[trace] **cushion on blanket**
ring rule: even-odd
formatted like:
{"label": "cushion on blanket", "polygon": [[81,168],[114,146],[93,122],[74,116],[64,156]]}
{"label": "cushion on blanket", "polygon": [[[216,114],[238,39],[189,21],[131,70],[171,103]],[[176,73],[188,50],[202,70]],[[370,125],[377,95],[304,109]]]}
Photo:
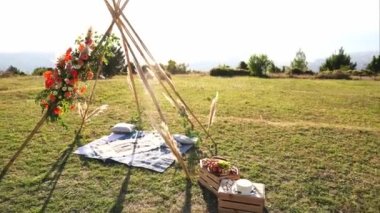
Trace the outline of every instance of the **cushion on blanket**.
{"label": "cushion on blanket", "polygon": [[195,144],[196,140],[193,139],[188,137],[185,135],[177,134],[173,134],[173,137],[177,142],[186,145],[184,144],[188,145],[192,145]]}
{"label": "cushion on blanket", "polygon": [[114,133],[129,133],[134,131],[135,129],[135,125],[127,123],[119,123],[115,125],[111,128],[111,131]]}

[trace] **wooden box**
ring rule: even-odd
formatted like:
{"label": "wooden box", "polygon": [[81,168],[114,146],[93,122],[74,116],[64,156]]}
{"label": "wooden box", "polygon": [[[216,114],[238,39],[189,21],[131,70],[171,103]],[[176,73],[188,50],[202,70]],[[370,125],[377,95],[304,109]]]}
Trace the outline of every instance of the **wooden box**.
{"label": "wooden box", "polygon": [[230,188],[226,189],[225,185],[229,184],[231,187],[235,181],[226,179],[221,181],[217,196],[218,198],[218,212],[221,213],[261,213],[264,211],[265,203],[265,185],[258,183],[253,183],[254,188],[255,190],[253,194],[247,195],[242,195],[235,192]]}
{"label": "wooden box", "polygon": [[235,167],[237,174],[235,175],[222,175],[218,176],[209,172],[206,168],[203,168],[202,163],[202,161],[200,161],[199,179],[198,180],[199,183],[210,191],[214,194],[217,195],[220,184],[220,181],[223,179],[231,179],[236,180],[240,178],[238,169]]}

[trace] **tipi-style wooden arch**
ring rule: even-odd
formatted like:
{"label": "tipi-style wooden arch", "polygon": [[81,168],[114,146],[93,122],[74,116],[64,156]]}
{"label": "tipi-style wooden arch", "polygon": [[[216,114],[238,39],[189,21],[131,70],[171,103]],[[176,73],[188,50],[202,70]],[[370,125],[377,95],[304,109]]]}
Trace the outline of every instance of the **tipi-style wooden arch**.
{"label": "tipi-style wooden arch", "polygon": [[[142,58],[142,62],[148,66],[149,70],[158,81],[160,86],[163,88],[164,93],[179,110],[186,110],[190,116],[185,116],[192,125],[194,120],[205,133],[207,138],[211,140],[216,151],[216,143],[211,137],[208,131],[192,111],[176,89],[172,81],[154,58],[123,12],[129,0],[103,0],[112,17],[112,21],[105,33],[103,37],[99,42],[98,47],[102,45],[107,37],[110,36],[115,24],[121,35],[121,39],[128,67],[128,82],[133,93],[138,113],[142,113],[139,99],[135,84],[133,73],[132,63],[133,63],[145,89],[148,93],[159,116],[159,120],[150,123],[161,135],[183,169],[188,179],[190,179],[190,175],[186,165],[167,127],[165,117],[159,103],[155,92],[149,83],[143,71],[139,58]],[[48,111],[46,111],[34,128],[14,155],[0,173],[0,182],[6,174],[8,170],[21,152],[45,122],[48,115]],[[88,104],[84,111],[79,129],[76,133],[76,138],[80,135],[89,113],[89,105],[92,101],[94,97],[97,81],[102,70],[101,61],[100,57],[99,62],[100,66],[96,72],[94,83],[90,93]],[[136,51],[139,55],[135,54]]]}

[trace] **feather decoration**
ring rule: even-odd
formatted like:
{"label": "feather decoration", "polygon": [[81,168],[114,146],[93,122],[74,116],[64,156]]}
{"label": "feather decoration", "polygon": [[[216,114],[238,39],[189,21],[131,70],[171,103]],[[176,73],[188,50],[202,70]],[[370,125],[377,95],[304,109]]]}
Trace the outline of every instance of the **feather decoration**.
{"label": "feather decoration", "polygon": [[215,120],[216,114],[216,107],[218,99],[218,92],[217,92],[215,97],[213,99],[210,106],[210,110],[208,122],[208,130],[212,124]]}

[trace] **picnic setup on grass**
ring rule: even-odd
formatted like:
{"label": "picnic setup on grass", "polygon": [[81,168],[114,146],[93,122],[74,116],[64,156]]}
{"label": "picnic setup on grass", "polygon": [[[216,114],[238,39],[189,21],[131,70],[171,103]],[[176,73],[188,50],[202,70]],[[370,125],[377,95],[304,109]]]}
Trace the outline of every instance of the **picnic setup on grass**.
{"label": "picnic setup on grass", "polygon": [[[107,51],[107,39],[111,34],[115,25],[120,33],[125,57],[128,67],[128,74],[127,81],[133,95],[139,118],[146,117],[153,130],[141,130],[138,125],[126,122],[115,123],[109,134],[77,148],[74,153],[85,157],[113,163],[117,162],[130,166],[143,168],[162,173],[175,162],[179,164],[188,179],[192,180],[192,176],[185,162],[186,153],[200,141],[195,135],[173,134],[169,131],[167,119],[157,97],[163,95],[178,111],[180,116],[188,123],[191,128],[198,127],[204,132],[205,140],[210,140],[212,149],[217,150],[217,144],[209,133],[208,129],[215,117],[218,95],[212,100],[207,128],[195,115],[176,88],[174,83],[152,55],[125,15],[123,11],[129,1],[103,0],[113,19],[105,33],[95,45],[92,29],[88,30],[85,38],[78,40],[76,48],[69,48],[63,56],[58,59],[55,69],[44,71],[45,87],[38,95],[37,100],[43,112],[42,116],[16,153],[11,158],[1,172],[0,181],[5,177],[7,172],[22,151],[33,138],[41,128],[45,123],[54,122],[62,122],[61,115],[76,108],[81,116],[81,122],[75,137],[80,137],[82,131],[90,119],[105,110],[107,106],[98,107],[94,110],[89,109],[94,100],[97,83],[102,69],[102,61]],[[210,156],[199,159],[198,174],[197,178],[199,185],[216,197],[218,212],[263,212],[265,208],[265,188],[264,184],[241,178],[239,165],[232,165],[229,161],[211,150]],[[140,81],[153,106],[154,114],[146,115],[142,109],[143,104],[137,91],[133,70],[135,70]],[[147,66],[147,70],[161,88],[163,94],[159,94],[152,85],[143,68],[143,64]],[[86,97],[87,88],[83,82],[93,79],[93,85]]]}

